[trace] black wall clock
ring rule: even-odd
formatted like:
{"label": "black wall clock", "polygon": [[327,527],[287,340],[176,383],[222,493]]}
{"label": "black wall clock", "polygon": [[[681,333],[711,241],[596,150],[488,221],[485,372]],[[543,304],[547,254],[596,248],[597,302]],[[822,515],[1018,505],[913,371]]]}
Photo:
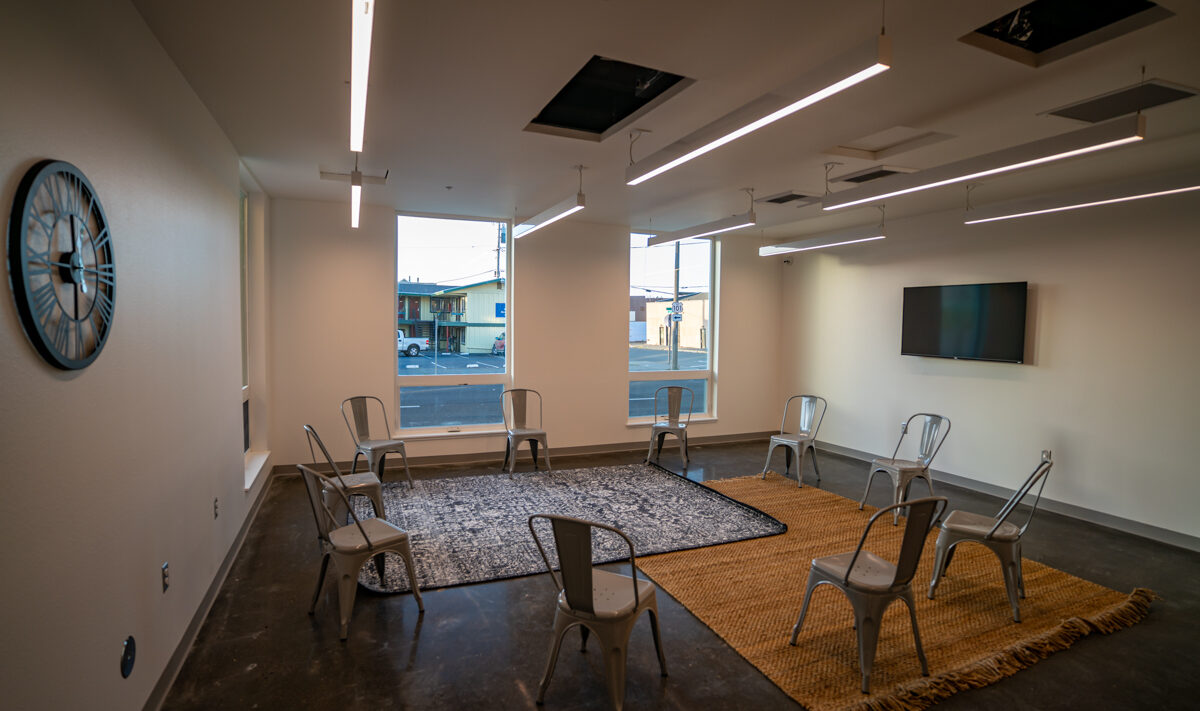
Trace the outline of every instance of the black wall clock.
{"label": "black wall clock", "polygon": [[114,313],[116,283],[112,238],[105,214],[93,186],[76,167],[64,161],[44,160],[31,167],[19,184],[10,217],[8,233],[9,277],[19,315],[27,336],[39,354],[51,365],[65,370],[82,369],[96,359],[110,334]]}

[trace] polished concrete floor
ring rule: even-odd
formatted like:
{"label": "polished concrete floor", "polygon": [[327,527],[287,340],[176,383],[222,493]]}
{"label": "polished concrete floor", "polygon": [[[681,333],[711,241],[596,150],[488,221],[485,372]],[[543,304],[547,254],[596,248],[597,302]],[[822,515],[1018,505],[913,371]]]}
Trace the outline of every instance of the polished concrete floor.
{"label": "polished concrete floor", "polygon": [[[425,592],[425,614],[419,615],[411,595],[383,596],[359,590],[347,641],[338,640],[336,593],[329,581],[314,617],[306,614],[320,562],[312,517],[298,476],[274,479],[245,543],[166,700],[166,709],[532,709],[546,660],[555,594],[546,575]],[[1040,511],[1024,539],[1025,556],[1121,591],[1148,586],[1161,596],[1144,622],[1112,635],[1094,635],[995,685],[958,694],[936,706],[940,709],[1192,709],[1200,694],[1200,554]],[[670,677],[660,677],[646,616],[634,628],[629,656],[626,709],[793,709],[799,707],[666,593],[660,593],[661,626]],[[594,639],[587,654],[566,643],[546,698],[546,709],[609,709],[601,661]],[[744,475],[761,470],[765,443],[693,446],[687,476],[699,480]],[[864,486],[866,463],[851,458],[821,453],[822,488],[856,499]],[[990,514],[1000,506],[996,499],[946,485],[938,488],[954,507]],[[640,461],[639,452],[554,458],[556,469]],[[414,467],[414,476],[439,477],[465,473],[461,467]],[[661,463],[678,471],[680,460],[669,444]],[[870,503],[887,504],[886,487],[878,481]],[[810,462],[805,463],[806,486],[814,481]],[[498,464],[468,470],[499,472]],[[1013,472],[1014,486],[1029,472]]]}

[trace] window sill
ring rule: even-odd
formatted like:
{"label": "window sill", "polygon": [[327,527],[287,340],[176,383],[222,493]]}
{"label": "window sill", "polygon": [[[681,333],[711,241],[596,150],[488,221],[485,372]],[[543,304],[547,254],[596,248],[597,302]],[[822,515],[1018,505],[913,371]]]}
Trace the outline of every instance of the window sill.
{"label": "window sill", "polygon": [[[626,428],[645,428],[653,424],[654,420],[650,418],[641,418],[634,420],[627,420]],[[718,418],[714,416],[697,416],[692,418],[688,424],[693,424],[717,422]]]}
{"label": "window sill", "polygon": [[473,429],[452,429],[445,429],[417,431],[416,432],[401,430],[393,433],[393,437],[409,442],[414,441],[463,438],[468,437],[502,436],[506,435],[507,430],[503,428]]}
{"label": "window sill", "polygon": [[269,450],[262,450],[258,451],[252,450],[245,453],[244,462],[245,468],[244,477],[244,491],[247,492],[251,490],[261,474],[265,469],[271,453]]}

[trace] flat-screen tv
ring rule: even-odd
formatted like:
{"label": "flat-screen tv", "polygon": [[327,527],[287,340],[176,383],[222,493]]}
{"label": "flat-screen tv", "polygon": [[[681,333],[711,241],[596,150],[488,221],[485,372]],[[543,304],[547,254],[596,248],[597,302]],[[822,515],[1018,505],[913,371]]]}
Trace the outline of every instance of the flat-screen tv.
{"label": "flat-screen tv", "polygon": [[904,288],[901,354],[906,355],[1019,363],[1024,361],[1026,311],[1028,282],[1009,282],[1003,283],[909,287]]}

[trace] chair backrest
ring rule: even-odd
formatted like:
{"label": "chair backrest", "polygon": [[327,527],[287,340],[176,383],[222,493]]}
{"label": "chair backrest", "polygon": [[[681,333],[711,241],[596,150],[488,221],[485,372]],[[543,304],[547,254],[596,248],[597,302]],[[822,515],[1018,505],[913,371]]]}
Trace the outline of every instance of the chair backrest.
{"label": "chair backrest", "polygon": [[1000,510],[996,517],[996,522],[985,538],[990,539],[1001,525],[1013,512],[1034,486],[1038,484],[1038,490],[1032,507],[1026,520],[1020,527],[1020,535],[1023,535],[1037,509],[1044,486],[1053,465],[1052,452],[1044,449],[1041,453],[1041,461],[1021,486]]}
{"label": "chair backrest", "polygon": [[779,434],[786,434],[786,426],[789,410],[793,400],[800,399],[796,434],[815,438],[818,431],[827,407],[827,403],[825,399],[819,396],[811,395],[794,395],[786,401]]}
{"label": "chair backrest", "polygon": [[916,459],[923,467],[928,468],[942,445],[952,425],[948,417],[936,414],[923,412],[914,414],[901,424],[901,434],[891,458],[894,462],[905,436],[911,428],[913,421],[922,418],[922,428]]}
{"label": "chair backrest", "polygon": [[654,420],[659,421],[659,393],[667,391],[666,402],[667,409],[665,415],[669,424],[678,425],[683,409],[683,394],[687,394],[687,423],[689,423],[692,412],[694,397],[693,391],[689,388],[682,386],[663,386],[656,389],[654,396]]}
{"label": "chair backrest", "polygon": [[345,483],[342,479],[342,474],[339,468],[321,439],[317,434],[312,426],[307,424],[302,427],[305,431],[313,464],[318,464],[316,457],[315,458],[314,442],[322,453],[327,465],[331,468],[334,477],[344,485]]}
{"label": "chair backrest", "polygon": [[[341,405],[341,412],[356,446],[363,441],[374,439],[390,439],[392,435],[386,413],[386,409],[381,399],[374,396],[354,396],[343,401]],[[371,400],[376,404],[376,408],[383,420],[385,433],[383,437],[375,438],[371,437],[371,425],[370,408]],[[347,404],[351,413],[347,415]]]}
{"label": "chair backrest", "polygon": [[525,388],[514,388],[505,390],[501,394],[501,406],[503,419],[506,429],[525,429],[529,427],[531,408],[531,400],[536,400],[537,412],[537,422],[536,429],[542,429],[542,397],[538,391]]}
{"label": "chair backrest", "polygon": [[[635,609],[640,603],[637,585],[635,550],[632,541],[619,529],[604,524],[571,517],[547,514],[533,514],[528,519],[529,529],[556,588],[564,592],[569,606],[575,611],[594,614],[592,575],[592,528],[610,531],[619,536],[628,545],[635,604]],[[549,520],[552,529],[557,557],[561,571],[561,579],[557,575],[534,525],[535,518]]]}
{"label": "chair backrest", "polygon": [[318,538],[331,546],[330,533],[345,524],[338,522],[328,503],[328,498],[339,497],[351,516],[369,550],[374,549],[371,541],[343,491],[332,484],[331,479],[305,464],[298,465],[318,530]]}
{"label": "chair backrest", "polygon": [[939,520],[949,501],[944,497],[928,497],[891,505],[880,509],[869,519],[847,569],[847,573],[843,583],[848,583],[850,574],[874,523],[882,516],[898,508],[908,507],[904,532],[896,565],[896,574],[890,589],[895,591],[907,586],[915,575],[928,533]]}

